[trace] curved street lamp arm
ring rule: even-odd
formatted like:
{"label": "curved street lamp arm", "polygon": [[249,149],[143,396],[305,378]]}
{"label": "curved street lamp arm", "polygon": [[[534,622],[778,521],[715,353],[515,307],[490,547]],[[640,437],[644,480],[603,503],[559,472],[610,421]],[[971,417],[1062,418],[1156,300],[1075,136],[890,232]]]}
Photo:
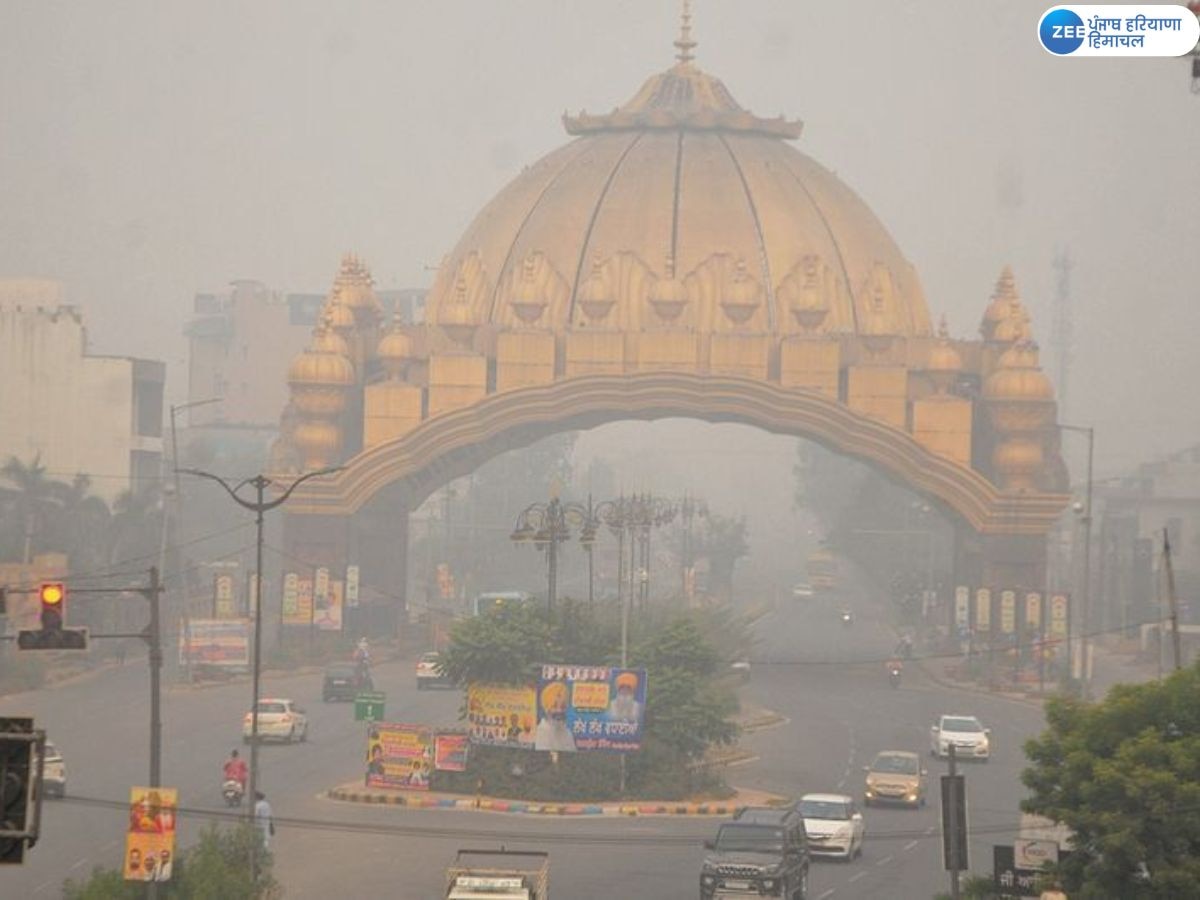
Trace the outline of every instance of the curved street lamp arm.
{"label": "curved street lamp arm", "polygon": [[262,505],[262,510],[268,511],[282,505],[289,497],[297,487],[306,481],[318,477],[335,473],[343,470],[345,466],[339,466],[335,467],[329,467],[307,473],[301,476],[297,479],[286,489],[282,495]]}
{"label": "curved street lamp arm", "polygon": [[247,482],[242,482],[236,487],[232,487],[223,479],[211,473],[196,469],[186,468],[188,469],[175,469],[177,473],[191,475],[207,479],[218,483],[231,497],[239,505],[251,511],[258,511],[258,505],[244,500],[237,495],[236,491]]}

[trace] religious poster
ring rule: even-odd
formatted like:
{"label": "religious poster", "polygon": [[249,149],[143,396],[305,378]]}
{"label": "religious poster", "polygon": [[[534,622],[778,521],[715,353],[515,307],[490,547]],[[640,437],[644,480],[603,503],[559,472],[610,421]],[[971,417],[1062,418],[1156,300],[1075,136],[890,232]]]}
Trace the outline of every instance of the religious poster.
{"label": "religious poster", "polygon": [[394,723],[377,723],[370,726],[368,730],[366,785],[372,787],[387,787],[411,790],[428,790],[433,764],[434,738],[431,726]]}
{"label": "religious poster", "polygon": [[1000,601],[1000,617],[1001,631],[1006,634],[1011,634],[1015,630],[1016,614],[1016,592],[1011,590],[1006,590],[1001,592]]}
{"label": "religious poster", "polygon": [[1025,601],[1025,625],[1030,631],[1039,632],[1041,628],[1042,600],[1041,594],[1036,592],[1031,592],[1026,594]]}
{"label": "religious poster", "polygon": [[130,794],[130,803],[123,871],[125,881],[165,882],[171,879],[174,861],[177,800],[177,790],[173,788],[132,787]]}
{"label": "religious poster", "polygon": [[976,613],[975,626],[977,631],[988,632],[991,630],[991,591],[987,588],[979,588],[976,592]]}
{"label": "religious poster", "polygon": [[641,748],[646,691],[646,673],[644,669],[628,669],[600,666],[542,665],[538,684],[538,720],[534,740],[535,749],[572,752],[594,750],[616,752],[636,751]]}
{"label": "religious poster", "polygon": [[487,683],[469,683],[467,691],[467,730],[471,742],[484,745],[532,748],[534,730],[536,726],[536,695],[533,685],[511,685]]}

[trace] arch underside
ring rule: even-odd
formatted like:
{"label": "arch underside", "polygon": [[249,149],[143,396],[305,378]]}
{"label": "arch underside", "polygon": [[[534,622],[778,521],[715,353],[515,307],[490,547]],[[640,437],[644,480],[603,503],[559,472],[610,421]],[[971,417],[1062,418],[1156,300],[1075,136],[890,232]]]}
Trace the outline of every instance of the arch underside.
{"label": "arch underside", "polygon": [[295,515],[350,515],[385,488],[412,509],[445,482],[468,473],[499,453],[527,445],[556,432],[591,428],[613,421],[679,417],[746,424],[771,432],[809,439],[868,464],[942,506],[981,534],[1041,534],[1047,532],[1070,499],[1064,494],[1002,492],[976,471],[928,451],[903,431],[870,418],[816,392],[784,388],[746,378],[675,373],[638,373],[621,375],[589,375],[493,394],[473,405],[434,417],[403,437],[368,449],[346,462],[344,470],[332,477],[306,483],[290,498],[286,512]]}

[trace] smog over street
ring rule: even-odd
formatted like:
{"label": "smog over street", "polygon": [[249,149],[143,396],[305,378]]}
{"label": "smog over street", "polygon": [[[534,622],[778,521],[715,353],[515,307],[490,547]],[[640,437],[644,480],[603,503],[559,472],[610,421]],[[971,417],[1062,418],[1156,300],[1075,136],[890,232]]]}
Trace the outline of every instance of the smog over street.
{"label": "smog over street", "polygon": [[1185,897],[1196,888],[1195,773],[1179,762],[1200,749],[1200,536],[1199,330],[1200,68],[1200,5],[1084,6],[680,0],[154,4],[9,3],[0,21],[0,752],[0,897],[437,897],[568,898]]}

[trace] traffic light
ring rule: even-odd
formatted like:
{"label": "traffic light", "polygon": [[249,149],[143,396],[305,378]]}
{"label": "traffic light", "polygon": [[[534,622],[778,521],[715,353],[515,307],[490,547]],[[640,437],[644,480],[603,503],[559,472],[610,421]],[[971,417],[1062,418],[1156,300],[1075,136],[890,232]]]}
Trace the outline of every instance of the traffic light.
{"label": "traffic light", "polygon": [[61,631],[64,625],[65,601],[66,593],[64,584],[60,582],[42,583],[39,589],[39,597],[41,609],[41,623],[43,631]]}
{"label": "traffic light", "polygon": [[47,582],[41,584],[38,591],[40,607],[41,629],[23,629],[18,632],[17,645],[19,650],[86,650],[88,646],[88,629],[65,629],[66,588],[63,582]]}
{"label": "traffic light", "polygon": [[0,718],[0,864],[22,864],[30,820],[33,773],[33,720],[29,718]]}

